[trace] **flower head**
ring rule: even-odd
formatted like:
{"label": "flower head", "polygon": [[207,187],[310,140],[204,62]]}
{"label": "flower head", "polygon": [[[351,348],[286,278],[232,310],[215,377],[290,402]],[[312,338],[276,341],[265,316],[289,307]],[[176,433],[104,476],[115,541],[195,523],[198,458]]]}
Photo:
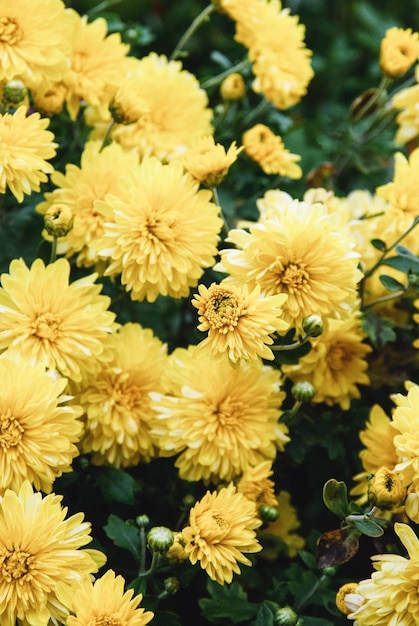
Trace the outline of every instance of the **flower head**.
{"label": "flower head", "polygon": [[33,87],[42,82],[59,80],[67,68],[66,56],[69,52],[71,44],[72,29],[70,20],[64,4],[61,0],[38,0],[35,5],[31,0],[13,0],[13,2],[2,2],[0,6],[0,56],[2,60],[0,71],[0,80],[19,78],[29,87]]}
{"label": "flower head", "polygon": [[87,374],[98,371],[100,360],[108,358],[105,343],[109,334],[114,328],[114,313],[108,311],[109,298],[100,294],[101,285],[95,284],[96,274],[69,283],[70,266],[67,260],[61,259],[47,266],[38,258],[29,269],[23,260],[12,260],[8,274],[1,275],[0,302],[0,350],[8,350],[40,363],[49,368],[56,369],[64,376],[78,382]]}
{"label": "flower head", "polygon": [[361,600],[361,605],[363,602],[363,598],[357,592],[358,587],[358,583],[351,582],[345,584],[340,587],[336,595],[336,606],[344,615],[348,615],[354,611],[353,604],[353,598],[359,597]]}
{"label": "flower head", "polygon": [[85,409],[85,432],[81,445],[83,452],[93,452],[92,463],[100,465],[106,463],[116,467],[137,465],[141,461],[148,461],[156,454],[150,431],[154,414],[149,396],[149,392],[161,390],[160,380],[166,364],[166,346],[148,329],[144,329],[138,324],[128,323],[112,336],[109,345],[112,357],[95,376],[91,376],[81,388],[76,398]]}
{"label": "flower head", "polygon": [[227,354],[231,361],[236,362],[241,358],[248,359],[259,357],[274,360],[274,355],[268,346],[274,342],[272,336],[275,332],[288,330],[288,326],[281,318],[282,306],[288,297],[284,294],[263,297],[258,286],[250,293],[246,286],[240,287],[233,285],[214,283],[208,288],[200,284],[192,302],[193,306],[198,309],[199,320],[198,331],[208,331],[208,336],[200,343],[200,348],[208,348],[214,356]]}
{"label": "flower head", "polygon": [[55,156],[57,144],[53,142],[54,136],[52,132],[46,130],[49,124],[49,120],[40,118],[39,112],[28,115],[25,107],[20,107],[14,114],[6,113],[0,116],[0,134],[1,138],[0,151],[0,161],[2,165],[0,172],[0,193],[5,193],[7,186],[19,202],[23,202],[24,194],[30,195],[32,191],[40,191],[40,184],[48,180],[47,174],[51,174],[54,170],[52,165],[46,161]]}
{"label": "flower head", "polygon": [[394,554],[382,554],[372,557],[376,571],[372,575],[370,579],[362,580],[359,584],[357,591],[364,599],[363,604],[356,610],[348,615],[349,619],[356,620],[357,626],[387,626],[391,624],[395,626],[412,626],[419,622],[419,612],[417,584],[419,573],[419,541],[412,528],[405,524],[395,522],[394,529],[408,553],[408,558]]}
{"label": "flower head", "polygon": [[65,472],[70,471],[73,458],[78,455],[78,449],[74,444],[78,442],[82,429],[81,421],[77,419],[81,413],[80,407],[65,406],[64,402],[68,399],[63,393],[67,383],[66,379],[55,379],[45,371],[45,367],[38,363],[32,363],[29,359],[9,358],[7,354],[0,357],[0,494],[7,488],[18,490],[26,478],[39,490],[50,493],[55,478]]}
{"label": "flower head", "polygon": [[404,75],[409,68],[418,60],[419,52],[419,33],[413,32],[411,28],[405,29],[393,27],[386,31],[385,37],[381,40],[380,57],[380,66],[384,74],[392,78],[398,78]]}
{"label": "flower head", "polygon": [[164,165],[154,157],[147,158],[124,179],[118,196],[107,195],[105,202],[96,202],[95,208],[105,215],[104,236],[94,243],[94,247],[101,257],[110,262],[105,275],[121,274],[121,280],[133,300],[146,300],[153,302],[159,294],[166,295],[176,298],[187,297],[191,286],[195,286],[205,269],[213,265],[217,249],[218,234],[222,225],[218,207],[210,201],[211,194],[210,190],[198,190],[198,184],[189,174],[185,174],[179,160]]}
{"label": "flower head", "polygon": [[125,125],[135,123],[146,124],[151,112],[148,104],[142,94],[142,85],[140,76],[136,75],[128,76],[116,92],[111,101],[109,107],[112,117],[116,123]]}
{"label": "flower head", "polygon": [[231,484],[217,492],[208,491],[205,495],[190,511],[189,526],[183,529],[182,533],[186,542],[185,549],[192,564],[199,562],[210,578],[222,585],[232,581],[233,573],[241,574],[238,563],[251,565],[251,561],[243,553],[254,553],[260,551],[261,547],[256,538],[255,529],[262,525],[256,514],[255,504],[245,498],[243,494],[237,492],[235,486]]}
{"label": "flower head", "polygon": [[250,158],[258,163],[266,174],[276,174],[289,177],[295,179],[301,178],[302,172],[301,167],[295,163],[301,159],[300,155],[291,154],[285,147],[281,137],[274,134],[267,126],[259,123],[244,133],[242,140],[245,152]]}
{"label": "flower head", "polygon": [[212,135],[198,139],[181,158],[182,163],[187,171],[200,182],[207,187],[213,187],[218,186],[228,173],[230,167],[236,160],[243,147],[237,148],[236,142],[233,142],[226,152],[225,148],[220,144],[216,144]]}
{"label": "flower head", "polygon": [[394,445],[398,456],[400,460],[395,469],[404,472],[406,477],[405,480],[408,482],[419,479],[419,386],[415,384],[411,384],[406,395],[398,393],[395,397],[396,407],[393,414],[393,419],[392,423],[395,430]]}
{"label": "flower head", "polygon": [[98,263],[99,259],[97,252],[90,246],[91,242],[103,235],[103,216],[95,207],[95,200],[103,200],[107,194],[117,194],[120,186],[120,178],[138,165],[138,156],[133,152],[125,151],[118,143],[113,143],[101,150],[99,142],[87,142],[82,154],[80,166],[70,163],[66,165],[65,174],[55,170],[51,177],[52,181],[57,187],[54,191],[45,193],[45,201],[37,205],[37,211],[45,215],[53,204],[66,204],[73,214],[73,228],[67,235],[65,241],[60,242],[60,252],[65,253],[68,258],[77,253],[77,264],[88,267]]}
{"label": "flower head", "polygon": [[[419,216],[419,148],[417,148],[406,158],[400,151],[395,154],[394,176],[392,181],[377,188],[376,193],[390,203],[393,210],[393,237],[407,229],[411,224],[414,218]],[[394,221],[396,221],[397,228],[394,228]]]}
{"label": "flower head", "polygon": [[267,505],[271,507],[278,505],[278,501],[274,493],[275,484],[270,478],[273,474],[271,461],[265,461],[254,467],[250,466],[245,470],[237,483],[237,491],[244,494],[247,498],[255,503],[258,510],[262,505]]}
{"label": "flower head", "polygon": [[47,626],[50,618],[55,623],[64,623],[68,614],[68,607],[57,598],[57,586],[68,590],[74,582],[98,570],[104,563],[106,559],[102,553],[95,550],[80,549],[91,541],[90,524],[83,520],[83,513],[78,513],[66,519],[67,509],[61,506],[62,497],[52,494],[42,497],[41,493],[34,493],[29,482],[25,481],[17,494],[11,490],[6,491],[0,503],[0,570],[2,574],[0,578],[0,621],[3,626],[15,626],[17,620],[24,626]]}
{"label": "flower head", "polygon": [[406,489],[398,473],[383,466],[379,468],[369,481],[368,490],[368,498],[372,505],[384,509],[392,509],[397,507],[403,503],[406,497]]}
{"label": "flower head", "polygon": [[91,579],[86,577],[79,585],[75,586],[72,601],[74,615],[68,616],[66,626],[98,626],[107,624],[112,625],[122,624],[126,626],[146,626],[153,618],[154,614],[138,606],[142,600],[142,593],[134,597],[134,589],[124,592],[124,580],[122,576],[116,576],[114,570],[108,570],[103,576],[97,579],[92,583]]}
{"label": "flower head", "polygon": [[45,229],[48,235],[59,238],[68,234],[73,226],[73,215],[68,205],[64,204],[52,204],[45,213],[44,218],[44,223]]}
{"label": "flower head", "polygon": [[227,481],[239,476],[250,466],[255,466],[264,461],[274,459],[278,448],[282,449],[288,440],[286,426],[277,423],[284,394],[280,389],[280,373],[275,369],[257,364],[242,362],[233,368],[227,358],[217,363],[211,356],[201,355],[194,346],[188,350],[178,349],[170,356],[163,383],[166,394],[152,394],[154,407],[158,415],[154,431],[160,448],[167,454],[180,454],[176,461],[181,477],[186,480]]}

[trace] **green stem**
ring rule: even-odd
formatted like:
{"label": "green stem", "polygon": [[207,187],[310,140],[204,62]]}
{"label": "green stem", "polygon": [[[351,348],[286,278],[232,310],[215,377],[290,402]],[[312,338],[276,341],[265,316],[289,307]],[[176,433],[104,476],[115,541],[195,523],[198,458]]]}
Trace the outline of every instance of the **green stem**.
{"label": "green stem", "polygon": [[401,290],[394,292],[389,295],[378,298],[364,305],[363,305],[362,309],[365,310],[374,306],[381,303],[393,300],[403,295],[405,292],[404,290]]}
{"label": "green stem", "polygon": [[308,600],[313,596],[319,587],[324,581],[328,579],[328,577],[326,574],[322,574],[322,576],[315,582],[310,590],[300,599],[296,603],[294,609],[298,614],[303,607],[307,604]]}
{"label": "green stem", "polygon": [[220,210],[220,214],[223,220],[224,224],[224,228],[226,232],[227,236],[229,234],[228,233],[231,229],[225,216],[223,212],[221,204],[220,204],[218,192],[216,187],[212,187],[211,190],[213,194],[213,198],[215,203],[219,208]]}
{"label": "green stem", "polygon": [[300,336],[299,340],[289,344],[275,346],[271,346],[270,349],[274,351],[286,351],[293,350],[302,346],[310,339],[309,335],[304,335]]}
{"label": "green stem", "polygon": [[248,59],[242,61],[224,71],[217,75],[203,82],[200,86],[204,89],[207,89],[211,87],[215,86],[219,84],[228,76],[233,73],[238,72],[249,67],[251,63]]}
{"label": "green stem", "polygon": [[116,123],[115,120],[112,120],[109,125],[107,129],[100,148],[99,151],[100,152],[109,144],[112,131]]}
{"label": "green stem", "polygon": [[379,507],[373,506],[370,510],[363,514],[353,514],[346,516],[345,521],[350,523],[358,521],[367,521],[372,519]]}
{"label": "green stem", "polygon": [[49,263],[54,263],[57,257],[57,250],[58,238],[55,236],[53,236],[53,239],[51,245],[51,251]]}
{"label": "green stem", "polygon": [[215,10],[215,6],[211,3],[195,18],[189,27],[179,41],[177,45],[171,55],[169,60],[175,60],[179,55],[180,57],[185,45],[188,41],[194,34],[204,22]]}
{"label": "green stem", "polygon": [[372,97],[368,99],[364,105],[359,111],[353,121],[357,122],[363,118],[374,106],[379,100],[382,94],[386,92],[388,86],[392,83],[392,79],[383,75],[378,86]]}
{"label": "green stem", "polygon": [[146,558],[146,537],[145,528],[141,526],[140,531],[140,543],[141,541],[140,550],[140,566],[139,575],[142,576],[146,570],[145,564]]}
{"label": "green stem", "polygon": [[153,552],[152,557],[151,563],[149,569],[145,571],[140,571],[138,576],[141,577],[146,577],[152,574],[157,568],[160,558],[160,554]]}

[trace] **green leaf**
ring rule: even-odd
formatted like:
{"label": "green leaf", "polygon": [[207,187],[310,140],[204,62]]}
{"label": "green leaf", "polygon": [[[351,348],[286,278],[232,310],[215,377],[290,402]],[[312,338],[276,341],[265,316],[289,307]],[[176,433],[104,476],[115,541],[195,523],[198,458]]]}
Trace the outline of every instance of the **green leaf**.
{"label": "green leaf", "polygon": [[303,550],[301,551],[300,551],[298,555],[309,569],[313,570],[317,569],[317,564],[315,556],[311,553],[307,551]]}
{"label": "green leaf", "polygon": [[406,274],[412,271],[419,271],[419,259],[413,260],[407,256],[395,256],[385,259],[382,263],[382,265],[386,265]]}
{"label": "green leaf", "polygon": [[379,239],[372,239],[370,243],[372,244],[372,246],[378,250],[383,251],[386,249],[386,244],[383,240]]}
{"label": "green leaf", "polygon": [[382,318],[370,309],[368,309],[364,314],[362,318],[362,328],[376,348],[380,349],[388,343],[396,340],[396,334],[394,330],[394,322],[386,318]]}
{"label": "green leaf", "polygon": [[96,469],[96,478],[103,496],[106,500],[119,502],[125,504],[134,504],[134,495],[135,481],[133,477],[123,470],[108,466],[101,466]]}
{"label": "green leaf", "polygon": [[260,606],[254,622],[252,622],[252,626],[275,626],[275,617],[278,607],[275,603],[265,600]]}
{"label": "green leaf", "polygon": [[383,535],[384,531],[382,527],[378,523],[373,520],[362,520],[360,521],[354,521],[353,524],[361,533],[370,537],[378,537]]}
{"label": "green leaf", "polygon": [[380,275],[379,278],[381,282],[388,291],[395,292],[400,290],[404,291],[405,290],[405,286],[401,283],[392,277],[387,275]]}
{"label": "green leaf", "polygon": [[134,595],[137,595],[142,594],[143,596],[146,594],[147,586],[147,578],[144,576],[140,577],[138,577],[134,579],[127,585],[127,589],[133,589],[134,591]]}
{"label": "green leaf", "polygon": [[347,485],[342,481],[338,481],[335,479],[329,479],[325,484],[323,488],[323,499],[325,504],[330,511],[339,517],[343,519],[349,514],[347,491]]}
{"label": "green leaf", "polygon": [[209,581],[207,585],[207,590],[212,599],[203,598],[198,601],[199,605],[206,620],[214,623],[221,618],[228,618],[234,624],[251,619],[257,614],[259,607],[257,604],[248,602],[247,595],[238,582],[234,582],[230,585],[220,585],[213,581]]}
{"label": "green leaf", "polygon": [[133,555],[137,562],[140,562],[141,542],[138,527],[126,523],[122,519],[112,513],[108,518],[108,523],[104,526],[104,530],[107,536],[113,541],[116,546],[129,551]]}
{"label": "green leaf", "polygon": [[170,611],[157,611],[154,616],[153,621],[155,621],[156,625],[161,626],[183,626],[177,614]]}

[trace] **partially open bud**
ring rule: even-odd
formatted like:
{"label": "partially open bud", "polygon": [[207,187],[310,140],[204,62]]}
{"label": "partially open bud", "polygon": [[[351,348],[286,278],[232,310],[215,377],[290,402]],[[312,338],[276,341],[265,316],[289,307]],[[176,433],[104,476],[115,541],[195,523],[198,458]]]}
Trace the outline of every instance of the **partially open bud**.
{"label": "partially open bud", "polygon": [[246,93],[246,87],[245,82],[242,76],[238,73],[230,73],[222,82],[220,88],[220,93],[223,100],[228,101],[234,101],[242,99]]}
{"label": "partially open bud", "polygon": [[56,238],[66,236],[73,226],[73,216],[71,210],[68,205],[64,204],[56,203],[50,206],[44,215],[44,226],[47,233]]}
{"label": "partially open bud", "polygon": [[316,393],[316,389],[310,382],[306,381],[298,381],[291,387],[291,392],[294,398],[299,402],[310,402],[314,397]]}
{"label": "partially open bud", "polygon": [[369,500],[372,505],[382,509],[391,509],[395,508],[403,503],[406,497],[406,488],[397,473],[383,466],[373,476],[370,480],[368,486],[368,496]]}
{"label": "partially open bud", "polygon": [[147,535],[147,544],[150,549],[154,552],[161,554],[165,554],[169,550],[172,545],[174,541],[174,534],[169,528],[161,526],[158,526],[151,528]]}
{"label": "partially open bud", "polygon": [[47,91],[33,90],[32,93],[32,98],[35,109],[45,116],[51,117],[60,113],[63,109],[67,91],[67,87],[62,83],[58,83],[50,87]]}
{"label": "partially open bud", "polygon": [[112,117],[116,123],[126,125],[139,122],[146,123],[149,118],[150,113],[150,109],[148,104],[141,94],[142,90],[138,76],[133,76],[126,79],[120,88],[118,89],[109,106]]}
{"label": "partially open bud", "polygon": [[350,582],[352,583],[347,583],[341,586],[337,593],[336,598],[336,606],[344,615],[348,615],[354,612],[364,603],[364,597],[357,593],[358,584],[354,582]]}
{"label": "partially open bud", "polygon": [[14,79],[7,82],[3,84],[1,101],[3,106],[6,108],[10,108],[11,107],[16,108],[21,105],[28,105],[28,92],[24,84],[19,80]]}
{"label": "partially open bud", "polygon": [[287,606],[277,610],[275,617],[275,624],[282,626],[297,626],[299,620],[298,616],[294,610],[291,607]]}
{"label": "partially open bud", "polygon": [[302,323],[302,327],[304,332],[310,337],[314,338],[320,336],[323,332],[323,323],[322,318],[318,315],[313,314],[303,318]]}
{"label": "partially open bud", "polygon": [[264,504],[259,507],[259,514],[263,522],[273,522],[277,520],[279,515],[278,509],[272,506],[271,506]]}
{"label": "partially open bud", "polygon": [[181,531],[176,531],[178,532],[173,533],[174,540],[172,544],[168,550],[165,554],[165,557],[172,563],[179,563],[188,559],[189,557],[185,550],[186,542]]}

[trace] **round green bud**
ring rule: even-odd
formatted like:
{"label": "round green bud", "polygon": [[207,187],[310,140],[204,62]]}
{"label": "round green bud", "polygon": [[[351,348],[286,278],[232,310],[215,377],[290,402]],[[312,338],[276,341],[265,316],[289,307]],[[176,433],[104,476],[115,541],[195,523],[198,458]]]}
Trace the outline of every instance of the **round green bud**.
{"label": "round green bud", "polygon": [[294,398],[299,402],[310,402],[315,395],[316,391],[315,387],[308,381],[298,381],[292,386],[291,391]]}
{"label": "round green bud", "polygon": [[298,626],[296,625],[303,622],[299,622],[300,619],[294,610],[291,607],[288,606],[278,609],[275,616],[275,624],[279,626]]}
{"label": "round green bud", "polygon": [[136,523],[139,528],[145,528],[149,525],[150,521],[149,517],[145,514],[143,514],[136,517]]}
{"label": "round green bud", "polygon": [[196,503],[196,499],[192,494],[188,494],[184,496],[183,500],[183,504],[185,507],[186,508],[191,508]]}
{"label": "round green bud", "polygon": [[304,332],[310,337],[316,337],[320,336],[323,332],[323,323],[321,317],[317,315],[313,314],[305,317],[302,321],[302,327]]}
{"label": "round green bud", "polygon": [[180,586],[179,580],[175,577],[169,577],[164,580],[164,588],[166,592],[170,595],[174,595],[179,590]]}
{"label": "round green bud", "polygon": [[277,520],[279,515],[279,514],[278,510],[274,507],[265,504],[260,506],[259,511],[258,511],[261,518],[264,522],[273,522]]}
{"label": "round green bud", "polygon": [[2,102],[7,106],[15,106],[15,107],[24,102],[27,97],[28,93],[26,88],[24,84],[19,80],[14,79],[7,82],[3,87]]}
{"label": "round green bud", "polygon": [[154,552],[161,554],[165,554],[169,549],[172,545],[174,541],[174,535],[172,531],[168,528],[163,526],[157,526],[152,528],[151,528],[147,535],[147,544],[150,549]]}

